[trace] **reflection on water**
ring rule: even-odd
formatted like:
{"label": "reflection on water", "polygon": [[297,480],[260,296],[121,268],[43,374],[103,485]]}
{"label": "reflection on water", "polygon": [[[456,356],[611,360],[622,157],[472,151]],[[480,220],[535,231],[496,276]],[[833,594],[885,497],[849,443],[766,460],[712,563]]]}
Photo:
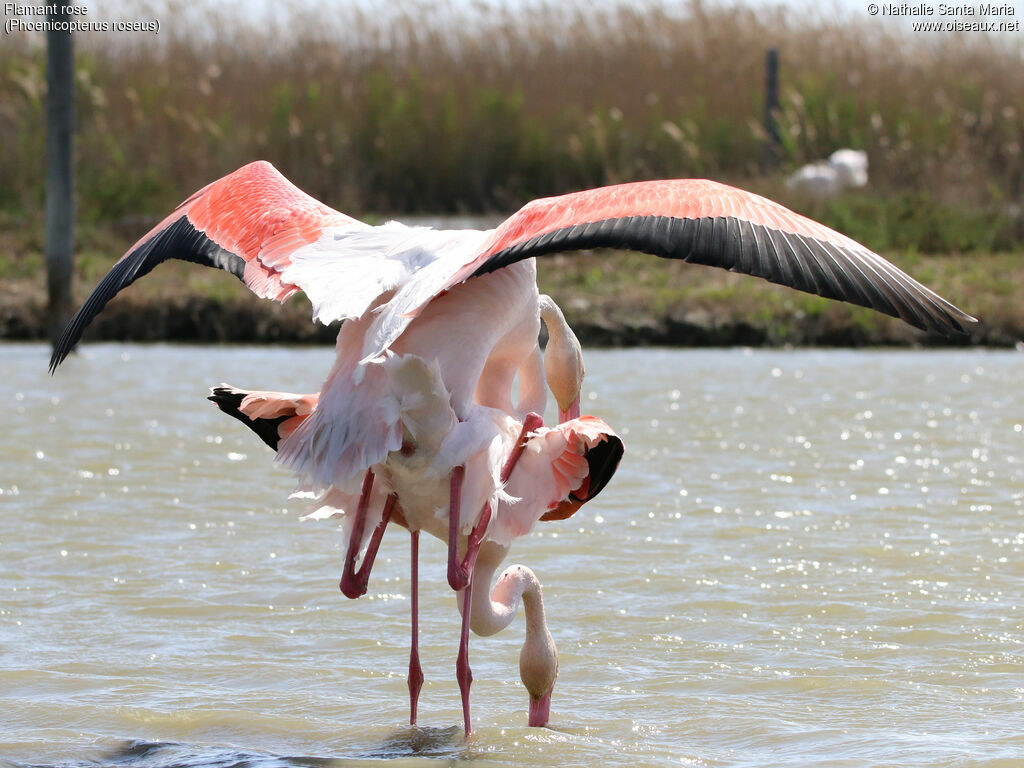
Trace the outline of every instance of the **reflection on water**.
{"label": "reflection on water", "polygon": [[[207,766],[211,768],[283,768],[287,766],[306,767],[329,766],[337,763],[329,759],[319,758],[285,757],[252,753],[231,749],[211,747],[197,747],[167,742],[134,741],[125,743],[94,759],[78,760],[57,764],[52,768],[94,768],[98,766],[123,766],[127,768],[189,768],[193,766]],[[24,768],[49,768],[38,763]]]}
{"label": "reflection on water", "polygon": [[[131,768],[289,768],[340,768],[372,761],[393,761],[408,758],[432,758],[435,765],[438,758],[453,760],[471,758],[460,726],[453,726],[445,728],[432,728],[406,727],[385,738],[377,747],[349,758],[335,758],[271,755],[225,747],[189,745],[170,742],[128,741],[87,760],[75,759],[55,764],[52,768],[96,768],[103,766]],[[11,763],[20,768],[51,768],[39,763],[27,764]]]}
{"label": "reflection on water", "polygon": [[[388,737],[380,748],[368,753],[365,757],[383,759],[409,756],[438,757],[447,756],[457,756],[465,747],[464,731],[456,725],[445,728],[433,728],[409,727]],[[455,745],[458,751],[452,751]]]}
{"label": "reflection on water", "polygon": [[998,352],[651,350],[589,353],[584,409],[608,420],[624,437],[627,452],[618,474],[598,499],[568,521],[547,524],[515,546],[511,558],[537,570],[561,660],[550,729],[525,728],[527,697],[517,677],[523,619],[496,637],[472,639],[475,734],[465,742],[454,672],[459,618],[444,576],[444,546],[423,541],[421,651],[427,680],[420,705],[422,729],[407,729],[408,537],[388,532],[366,597],[348,602],[337,591],[343,543],[332,524],[299,523],[288,474],[271,468],[272,452],[204,400],[207,387],[225,380],[240,386],[305,391],[316,388],[332,360],[331,350],[91,345],[50,379],[41,345],[0,345],[0,397],[7,408],[0,467],[0,765],[188,767],[396,763],[403,766],[471,760],[490,765],[1017,765],[1023,752],[1024,656],[1024,354]]}

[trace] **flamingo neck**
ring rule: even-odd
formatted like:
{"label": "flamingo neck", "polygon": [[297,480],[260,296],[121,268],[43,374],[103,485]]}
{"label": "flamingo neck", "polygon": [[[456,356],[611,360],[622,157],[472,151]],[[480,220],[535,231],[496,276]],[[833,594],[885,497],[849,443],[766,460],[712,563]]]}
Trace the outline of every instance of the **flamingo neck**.
{"label": "flamingo neck", "polygon": [[565,319],[560,309],[550,297],[541,294],[539,301],[540,314],[548,333],[548,342],[544,355],[544,366],[547,383],[558,402],[560,423],[578,416],[580,391],[585,372],[581,345]]}
{"label": "flamingo neck", "polygon": [[543,414],[546,406],[547,398],[547,391],[545,381],[545,367],[543,357],[538,347],[530,355],[527,360],[520,368],[518,372],[520,387],[520,396],[516,408],[518,412],[522,415],[532,412]]}
{"label": "flamingo neck", "polygon": [[[470,621],[470,626],[474,633],[484,636],[494,634],[508,626],[515,617],[520,600],[523,604],[526,622],[525,638],[520,654],[520,676],[530,696],[529,726],[544,726],[548,720],[551,696],[558,669],[557,650],[547,627],[540,582],[532,570],[522,565],[512,565],[503,572],[492,590],[486,590],[501,557],[482,558],[485,553],[482,549],[473,574],[473,582],[483,588],[473,590]],[[493,547],[503,556],[506,548]]]}
{"label": "flamingo neck", "polygon": [[[514,568],[507,569],[491,590],[492,578],[507,549],[488,542],[481,548],[473,573],[474,590],[472,595],[470,625],[474,633],[480,636],[494,635],[508,626],[515,618],[521,601],[525,603],[528,625],[533,611],[531,598],[524,599],[525,593],[532,591],[529,576],[537,583],[534,589],[540,589],[536,577],[529,569],[521,569],[527,573],[516,572],[510,575]],[[458,602],[461,610],[462,599]]]}
{"label": "flamingo neck", "polygon": [[577,393],[577,396],[567,409],[559,408],[559,424],[579,418],[581,414],[581,406],[580,397]]}
{"label": "flamingo neck", "polygon": [[[472,595],[470,625],[474,633],[480,636],[489,636],[499,632],[511,624],[522,601],[526,622],[526,642],[529,643],[531,636],[543,636],[548,632],[540,582],[534,572],[526,566],[514,565],[507,568],[500,576],[492,589],[487,590],[500,559],[494,556],[494,550],[501,550],[501,558],[507,550],[488,542],[480,551],[473,573],[474,590]],[[459,599],[460,610],[463,602]]]}

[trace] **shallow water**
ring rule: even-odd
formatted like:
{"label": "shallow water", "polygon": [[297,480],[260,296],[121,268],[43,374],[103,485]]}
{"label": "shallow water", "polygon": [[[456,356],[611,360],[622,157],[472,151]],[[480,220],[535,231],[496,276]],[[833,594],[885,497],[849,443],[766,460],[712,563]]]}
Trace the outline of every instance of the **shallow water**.
{"label": "shallow water", "polygon": [[161,767],[434,764],[470,759],[483,765],[912,766],[1020,766],[1024,759],[1024,354],[1008,352],[661,350],[589,352],[584,410],[603,417],[623,434],[628,454],[604,494],[568,521],[545,524],[510,553],[539,574],[561,662],[549,729],[528,729],[517,663],[523,620],[496,637],[472,639],[474,736],[465,742],[454,674],[459,617],[444,578],[445,550],[438,541],[422,542],[421,646],[426,682],[420,704],[421,730],[407,727],[408,538],[389,530],[366,597],[349,602],[337,590],[343,546],[334,524],[299,522],[288,474],[271,466],[272,451],[202,398],[212,383],[310,392],[332,361],[330,349],[92,345],[46,377],[47,349],[37,345],[1,345],[0,399],[7,411],[0,461],[0,765]]}

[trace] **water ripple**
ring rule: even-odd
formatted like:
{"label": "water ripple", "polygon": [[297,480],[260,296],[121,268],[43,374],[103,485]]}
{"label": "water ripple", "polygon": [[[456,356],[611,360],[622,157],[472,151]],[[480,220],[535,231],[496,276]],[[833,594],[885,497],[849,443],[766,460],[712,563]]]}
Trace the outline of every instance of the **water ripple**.
{"label": "water ripple", "polygon": [[443,572],[444,546],[422,542],[421,649],[426,675],[419,730],[399,726],[407,720],[408,538],[386,535],[367,598],[347,602],[336,589],[344,549],[336,525],[299,523],[289,475],[271,468],[272,453],[205,401],[206,387],[221,381],[293,391],[315,390],[331,363],[331,350],[91,345],[49,378],[44,346],[0,344],[0,398],[9,408],[0,460],[0,764],[17,768],[289,766],[479,762],[488,765],[611,765],[788,766],[1013,764],[1024,751],[1019,718],[1024,699],[1024,598],[1020,590],[1024,549],[1024,355],[998,352],[638,350],[590,353],[584,403],[624,434],[627,452],[615,482],[576,515],[518,542],[510,558],[536,569],[561,660],[549,729],[528,729],[517,664],[522,622],[494,638],[473,638],[475,734],[465,742],[454,671],[459,618]]}

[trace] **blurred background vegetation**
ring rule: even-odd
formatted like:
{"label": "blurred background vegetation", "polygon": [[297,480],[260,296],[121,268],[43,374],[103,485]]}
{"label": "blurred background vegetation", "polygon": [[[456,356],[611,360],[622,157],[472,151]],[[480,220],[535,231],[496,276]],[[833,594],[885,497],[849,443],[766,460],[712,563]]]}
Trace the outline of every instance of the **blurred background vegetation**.
{"label": "blurred background vegetation", "polygon": [[[1024,232],[1024,47],[1021,34],[912,34],[892,20],[843,19],[779,8],[704,3],[522,2],[508,4],[399,2],[379,11],[356,3],[278,6],[256,15],[230,4],[118,6],[118,19],[161,18],[161,33],[77,34],[76,178],[81,270],[100,273],[134,239],[193,190],[255,158],[268,159],[304,190],[343,211],[372,218],[414,213],[479,214],[510,212],[529,199],[605,184],[661,177],[709,177],[761,192],[835,227],[904,265],[926,255],[991,259],[987,277],[943,280],[957,266],[931,268],[937,286],[975,312],[1008,315],[1018,311]],[[5,35],[0,56],[0,275],[28,277],[42,239],[45,60],[42,35]],[[786,190],[784,175],[843,146],[868,151],[869,187],[821,201]],[[764,51],[780,50],[780,166],[763,168]],[[569,266],[568,284],[581,286],[606,267],[583,260]],[[1007,337],[1024,332],[1024,324],[1011,318]],[[1012,287],[991,298],[995,283],[1008,280]],[[89,19],[114,18],[94,7]]]}

